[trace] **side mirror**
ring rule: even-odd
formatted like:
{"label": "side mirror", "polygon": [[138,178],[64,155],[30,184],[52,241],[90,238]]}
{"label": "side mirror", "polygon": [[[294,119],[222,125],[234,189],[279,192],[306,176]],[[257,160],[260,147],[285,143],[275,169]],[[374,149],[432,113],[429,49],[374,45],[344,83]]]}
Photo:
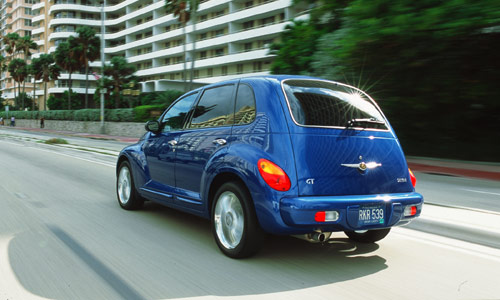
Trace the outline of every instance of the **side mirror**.
{"label": "side mirror", "polygon": [[157,134],[160,132],[160,127],[161,127],[159,122],[155,120],[156,121],[148,121],[145,126],[146,131],[148,131]]}

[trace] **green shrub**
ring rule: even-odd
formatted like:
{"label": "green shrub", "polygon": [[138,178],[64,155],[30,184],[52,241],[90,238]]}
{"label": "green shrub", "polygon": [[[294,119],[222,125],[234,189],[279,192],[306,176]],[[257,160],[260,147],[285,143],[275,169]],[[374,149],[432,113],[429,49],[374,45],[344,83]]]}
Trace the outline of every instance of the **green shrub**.
{"label": "green shrub", "polygon": [[164,105],[145,105],[143,106],[139,106],[135,108],[134,107],[135,116],[134,121],[137,122],[145,122],[150,120],[154,120],[158,118],[159,114],[161,114],[165,108]]}
{"label": "green shrub", "polygon": [[117,109],[107,110],[106,112],[105,119],[109,121],[118,122],[134,121],[134,109],[128,108],[124,108],[126,109]]}
{"label": "green shrub", "polygon": [[74,111],[74,119],[72,120],[79,121],[100,121],[100,109],[82,109],[80,110]]}
{"label": "green shrub", "polygon": [[54,138],[47,140],[43,143],[48,144],[68,144],[68,143],[65,139],[59,138]]}
{"label": "green shrub", "polygon": [[183,93],[183,92],[175,90],[166,90],[168,91],[158,92],[142,93],[139,97],[139,103],[144,106],[145,105],[162,105],[166,108],[167,107],[175,100],[180,97]]}

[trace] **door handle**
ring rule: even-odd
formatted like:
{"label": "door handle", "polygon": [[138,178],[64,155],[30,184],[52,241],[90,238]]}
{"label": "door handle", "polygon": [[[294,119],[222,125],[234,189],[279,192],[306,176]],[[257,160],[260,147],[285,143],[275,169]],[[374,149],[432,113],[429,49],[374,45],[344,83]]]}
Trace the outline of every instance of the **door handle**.
{"label": "door handle", "polygon": [[172,146],[178,145],[176,144],[178,143],[177,140],[171,140],[167,142],[169,143],[168,144]]}
{"label": "door handle", "polygon": [[220,145],[224,145],[228,142],[224,139],[221,138],[213,140],[213,143],[216,144]]}

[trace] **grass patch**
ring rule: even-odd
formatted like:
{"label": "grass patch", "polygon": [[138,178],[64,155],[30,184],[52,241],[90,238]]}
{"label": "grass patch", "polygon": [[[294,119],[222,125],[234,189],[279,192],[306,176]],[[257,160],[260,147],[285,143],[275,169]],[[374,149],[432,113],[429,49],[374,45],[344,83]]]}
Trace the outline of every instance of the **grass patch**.
{"label": "grass patch", "polygon": [[46,139],[45,144],[51,144],[49,145],[58,144],[68,144],[68,143],[65,139],[59,138],[53,138],[48,140],[47,141]]}

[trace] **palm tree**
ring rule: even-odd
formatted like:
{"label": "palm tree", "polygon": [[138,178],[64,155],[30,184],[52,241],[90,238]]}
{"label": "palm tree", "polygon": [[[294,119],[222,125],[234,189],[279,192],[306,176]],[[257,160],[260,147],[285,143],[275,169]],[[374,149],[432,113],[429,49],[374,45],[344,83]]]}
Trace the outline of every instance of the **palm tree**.
{"label": "palm tree", "polygon": [[33,98],[32,109],[34,112],[35,108],[36,90],[36,81],[41,79],[41,75],[39,71],[33,67],[33,64],[29,64],[31,65],[28,65],[28,74],[32,76],[33,78]]}
{"label": "palm tree", "polygon": [[[16,44],[20,37],[19,34],[15,33],[9,33],[3,37],[3,42],[5,46],[5,50],[8,55],[7,58],[11,61],[13,60],[15,52],[17,51],[16,48]],[[14,100],[16,99],[15,94],[16,92],[15,87],[15,83],[14,86]]]}
{"label": "palm tree", "polygon": [[0,55],[0,72],[3,72],[7,70],[6,59],[3,55]]}
{"label": "palm tree", "polygon": [[88,108],[88,73],[89,63],[99,58],[100,54],[100,39],[96,36],[96,32],[92,28],[85,26],[79,27],[76,31],[78,35],[76,37],[76,45],[78,45],[78,50],[81,54],[80,58],[80,62],[84,64],[85,68],[86,82],[85,105],[85,108]]}
{"label": "palm tree", "polygon": [[135,66],[128,63],[125,57],[119,56],[115,56],[110,60],[111,65],[105,65],[104,70],[104,75],[110,77],[112,82],[113,88],[113,92],[115,100],[115,108],[119,108],[120,104],[120,90],[122,86],[130,81],[132,77],[136,70]]}
{"label": "palm tree", "polygon": [[44,82],[44,110],[46,110],[47,96],[47,83],[53,80],[57,80],[60,74],[60,67],[55,64],[55,60],[51,54],[41,54],[39,58],[32,59],[32,64],[33,68],[38,72],[36,76]]}
{"label": "palm tree", "polygon": [[17,42],[20,38],[20,36],[16,33],[9,33],[2,39],[4,39],[4,43],[6,46],[5,51],[10,55],[16,54],[14,53],[17,52],[16,46]]}
{"label": "palm tree", "polygon": [[[22,102],[21,109],[24,109],[24,97],[21,97],[21,89],[20,87],[22,82],[24,82],[28,74],[26,64],[24,60],[17,58],[15,58],[10,62],[8,66],[8,70],[10,74],[14,81],[18,83],[18,98],[22,98]],[[15,83],[14,86],[14,99],[16,99],[15,92]],[[16,106],[18,106],[18,103],[16,103]]]}
{"label": "palm tree", "polygon": [[[2,55],[0,55],[0,74],[0,78],[4,78],[4,74],[1,74],[2,73],[7,69],[6,60],[6,58]],[[2,94],[1,90],[0,93],[0,108],[3,108],[3,100],[1,96]],[[1,36],[0,38],[1,40]]]}
{"label": "palm tree", "polygon": [[19,38],[16,42],[15,46],[17,50],[23,52],[25,61],[26,63],[31,54],[30,50],[35,50],[37,49],[37,45],[31,38],[31,36],[24,36]]}
{"label": "palm tree", "polygon": [[191,51],[191,66],[190,79],[189,86],[186,86],[186,69],[187,71],[186,46],[187,39],[186,26],[187,22],[188,22],[193,14],[193,35],[196,30],[196,12],[199,6],[199,0],[165,0],[165,9],[167,13],[172,13],[176,17],[178,17],[179,22],[183,24],[183,28],[184,42],[183,46],[184,58],[184,67],[183,76],[185,91],[191,90],[192,86],[193,76],[194,72],[195,52],[195,46],[196,36],[194,37],[193,42],[193,47]]}
{"label": "palm tree", "polygon": [[[17,51],[21,51],[24,55],[24,60],[27,66],[28,62],[28,59],[31,55],[31,49],[36,50],[37,48],[37,44],[32,40],[30,36],[24,36],[17,39],[15,46]],[[24,81],[23,84],[23,92],[22,94],[24,98],[25,92],[25,85],[26,81]],[[23,102],[24,104],[24,100],[23,98]]]}
{"label": "palm tree", "polygon": [[81,56],[79,52],[79,48],[76,44],[76,37],[70,36],[67,42],[63,42],[58,45],[56,49],[54,57],[57,65],[68,72],[69,77],[68,82],[69,91],[68,92],[68,110],[71,110],[72,78],[71,80],[72,73],[80,69],[80,63],[78,59]]}

